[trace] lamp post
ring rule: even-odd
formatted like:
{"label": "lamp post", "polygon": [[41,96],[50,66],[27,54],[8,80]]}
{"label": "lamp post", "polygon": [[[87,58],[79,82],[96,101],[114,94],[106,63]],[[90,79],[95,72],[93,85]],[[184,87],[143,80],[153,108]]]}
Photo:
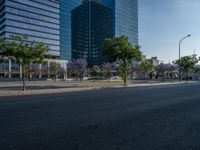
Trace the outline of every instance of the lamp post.
{"label": "lamp post", "polygon": [[181,78],[180,67],[181,53],[181,44],[183,40],[191,36],[191,34],[190,34],[186,36],[181,39],[179,43],[179,81],[181,81]]}

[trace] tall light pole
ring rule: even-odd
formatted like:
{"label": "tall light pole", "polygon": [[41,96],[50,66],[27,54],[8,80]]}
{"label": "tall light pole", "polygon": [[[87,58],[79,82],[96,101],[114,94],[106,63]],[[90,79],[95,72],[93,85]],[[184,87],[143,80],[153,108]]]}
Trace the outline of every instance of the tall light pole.
{"label": "tall light pole", "polygon": [[[190,34],[186,36],[181,39],[179,43],[179,63],[180,63],[181,57],[181,44],[183,40],[191,36],[191,34]],[[179,65],[179,81],[181,81],[181,77],[180,68],[180,64]]]}

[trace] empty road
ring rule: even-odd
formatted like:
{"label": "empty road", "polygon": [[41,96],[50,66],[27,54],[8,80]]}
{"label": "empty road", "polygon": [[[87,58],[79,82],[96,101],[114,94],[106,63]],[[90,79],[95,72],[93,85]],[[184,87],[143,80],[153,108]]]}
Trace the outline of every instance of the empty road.
{"label": "empty road", "polygon": [[37,95],[0,97],[0,150],[200,150],[200,84],[175,85],[148,87],[129,88],[107,89],[81,92]]}

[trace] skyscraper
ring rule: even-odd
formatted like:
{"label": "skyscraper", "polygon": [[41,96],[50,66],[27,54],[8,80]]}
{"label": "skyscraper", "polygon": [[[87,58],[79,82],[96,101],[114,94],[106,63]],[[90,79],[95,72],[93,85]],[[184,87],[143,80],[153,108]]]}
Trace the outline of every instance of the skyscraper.
{"label": "skyscraper", "polygon": [[9,36],[12,35],[20,35],[20,36],[24,35],[28,36],[28,41],[26,42],[32,42],[34,43],[41,42],[49,46],[50,51],[49,52],[50,56],[53,58],[60,58],[60,4],[58,1],[46,0],[37,0],[33,1],[29,0],[2,0],[0,3],[1,8],[0,11],[1,14],[0,19],[1,19],[0,26],[0,37],[4,38],[11,41],[14,40]]}
{"label": "skyscraper", "polygon": [[132,44],[133,45],[137,45],[138,43],[138,0],[102,0],[102,3],[111,8],[112,10],[113,8],[114,20],[113,24],[114,28],[114,36],[119,36],[124,35],[128,36],[129,40]]}
{"label": "skyscraper", "polygon": [[134,45],[138,44],[138,0],[83,0],[80,5],[71,9],[71,39],[71,44],[72,57],[73,59],[82,58],[86,58],[90,66],[95,65],[101,65],[104,61],[104,57],[102,53],[102,45],[105,38],[124,35],[128,36],[130,42]]}
{"label": "skyscraper", "polygon": [[112,30],[113,24],[113,14],[111,9],[103,5],[98,1],[92,1],[84,0],[82,4],[72,10],[72,20],[72,51],[72,58],[76,59],[79,58],[85,58],[88,62],[89,66],[97,65],[101,65],[104,60],[102,46],[103,48],[103,42],[105,38],[108,38],[113,36],[113,28]]}
{"label": "skyscraper", "polygon": [[98,65],[104,62],[104,58],[102,52],[102,45],[105,38],[124,35],[128,36],[130,41],[133,45],[138,44],[138,0],[33,0],[1,0],[0,3],[1,8],[0,11],[1,12],[0,19],[1,19],[0,26],[0,36],[10,40],[10,35],[25,35],[29,36],[29,42],[42,42],[50,47],[50,55],[54,58],[60,58],[66,60],[81,58],[86,58],[91,66],[94,65]]}
{"label": "skyscraper", "polygon": [[60,17],[61,39],[61,59],[64,59],[71,60],[72,56],[72,38],[71,33],[72,35],[71,28],[71,11],[76,7],[81,4],[82,0],[57,0],[60,1]]}
{"label": "skyscraper", "polygon": [[[51,59],[48,60],[48,66],[50,66],[50,62],[54,62],[58,63],[66,70],[67,60],[60,60],[60,52],[61,46],[60,37],[60,2],[57,0],[4,0],[0,0],[0,37],[6,39],[6,41],[12,41],[17,39],[13,39],[11,35],[18,36],[24,36],[24,35],[28,37],[25,42],[32,43],[43,43],[49,47],[49,55]],[[20,77],[22,76],[21,67],[14,62],[7,58],[4,59],[2,64],[0,62],[0,76],[9,76],[9,77],[13,76]]]}

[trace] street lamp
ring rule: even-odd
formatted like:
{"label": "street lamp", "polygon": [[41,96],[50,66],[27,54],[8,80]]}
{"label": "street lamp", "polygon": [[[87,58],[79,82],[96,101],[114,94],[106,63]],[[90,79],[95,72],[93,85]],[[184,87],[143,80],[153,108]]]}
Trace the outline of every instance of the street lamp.
{"label": "street lamp", "polygon": [[179,81],[181,81],[180,67],[181,53],[181,44],[183,40],[191,36],[191,34],[190,34],[186,36],[181,39],[179,43]]}

